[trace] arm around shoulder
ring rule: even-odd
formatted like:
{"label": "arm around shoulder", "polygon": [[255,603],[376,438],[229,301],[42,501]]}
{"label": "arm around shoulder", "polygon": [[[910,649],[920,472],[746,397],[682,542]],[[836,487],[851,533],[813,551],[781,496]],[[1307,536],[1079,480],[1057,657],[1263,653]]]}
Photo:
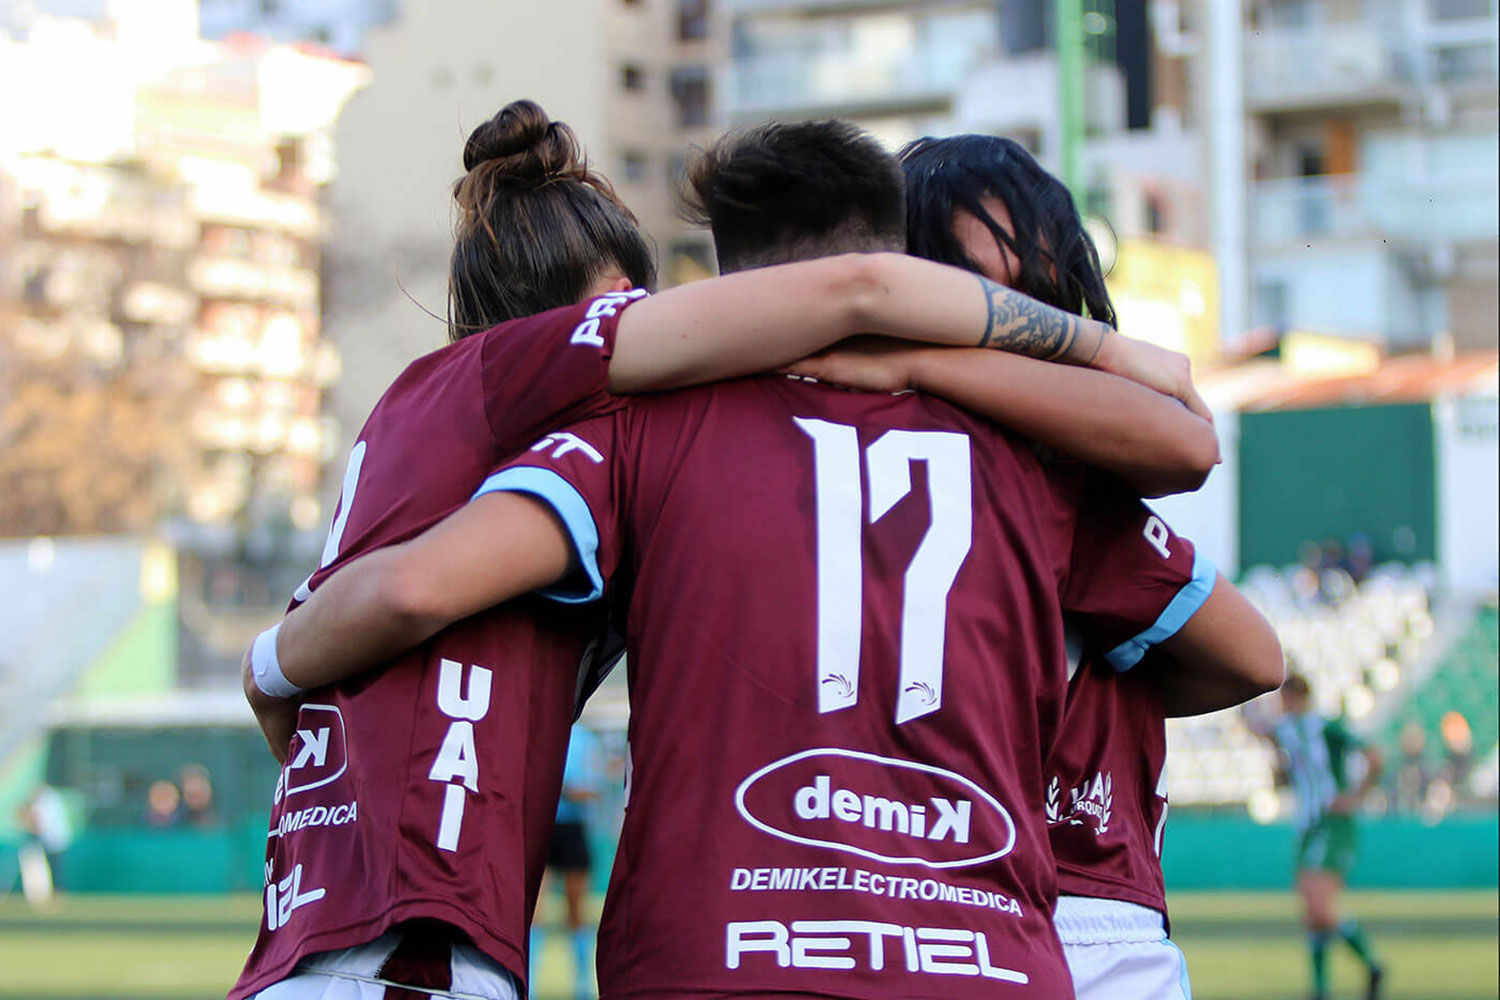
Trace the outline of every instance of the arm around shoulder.
{"label": "arm around shoulder", "polygon": [[1160,647],[1172,662],[1161,669],[1159,680],[1168,716],[1196,715],[1229,708],[1279,688],[1285,678],[1285,661],[1281,645],[1272,626],[1228,580],[1219,574],[1211,593],[1193,616]]}

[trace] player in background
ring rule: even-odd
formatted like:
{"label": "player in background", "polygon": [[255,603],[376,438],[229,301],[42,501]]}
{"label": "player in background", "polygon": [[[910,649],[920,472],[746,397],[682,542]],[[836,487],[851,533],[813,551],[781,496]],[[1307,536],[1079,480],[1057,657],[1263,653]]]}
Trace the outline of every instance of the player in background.
{"label": "player in background", "polygon": [[[970,996],[980,977],[999,995],[1069,996],[1072,987],[1051,927],[1053,865],[1041,825],[1041,767],[1060,709],[1064,676],[1059,599],[1108,634],[1239,657],[1266,652],[1269,629],[1226,582],[1211,589],[1187,544],[1168,535],[1174,555],[1159,555],[1138,504],[1092,494],[1062,503],[1033,457],[983,426],[919,396],[869,397],[769,379],[665,396],[569,432],[589,447],[561,448],[552,440],[497,475],[488,487],[543,496],[573,532],[574,578],[596,593],[621,555],[608,524],[618,518],[629,540],[632,664],[632,796],[600,947],[605,995],[745,995],[771,989],[828,996]],[[514,592],[518,567],[487,555],[504,548],[516,497],[488,492],[424,537],[356,562],[286,621],[279,646],[287,671],[312,681],[371,653],[369,641],[406,642]],[[852,233],[901,240],[899,177],[890,176],[897,212],[859,202],[848,217],[827,217],[840,200],[866,195],[888,160],[849,128],[824,124],[761,129],[745,140],[754,169],[781,166],[769,179],[735,177],[739,147],[731,140],[708,175],[715,208],[744,205],[752,231],[731,242],[713,218],[724,269],[837,249]],[[849,759],[898,768],[886,795],[865,795],[866,826],[932,858],[895,857],[871,847],[776,835],[745,812],[794,808],[751,793],[760,777],[811,756],[849,782]],[[857,825],[859,796],[810,771],[803,789],[782,788],[803,820],[837,819]],[[869,528],[870,597],[848,605],[844,587],[862,579],[838,558],[861,548],[859,466],[869,450],[872,522],[898,511],[883,528]],[[870,648],[868,674],[848,677],[861,655],[827,676],[810,660],[852,610]],[[912,575],[933,532],[958,574],[974,548],[973,571],[932,581]],[[904,492],[889,476],[925,459],[930,510],[897,504]],[[932,780],[907,776],[896,754],[914,760],[913,774],[945,774],[962,786],[955,799],[931,795],[932,827],[920,794]],[[389,602],[394,581],[418,579],[420,600]],[[825,182],[789,207],[770,193],[806,186],[811,176]],[[1158,622],[1165,604],[1190,605],[1183,628]],[[834,546],[849,537],[839,517],[853,496],[854,551]],[[963,457],[904,449],[966,441]],[[794,231],[763,246],[765,222],[780,218]],[[850,859],[818,853],[819,846],[854,854],[858,869],[826,867]],[[554,574],[570,568],[566,546],[549,555]],[[971,834],[999,852],[966,857]],[[969,787],[995,810],[976,819]],[[1191,608],[1226,626],[1201,630]],[[868,170],[862,178],[837,175],[852,161]],[[909,562],[904,598],[889,593]],[[971,497],[969,442],[981,496]],[[950,528],[967,521],[961,552]],[[788,872],[822,876],[789,884]],[[949,494],[962,467],[962,498]]]}
{"label": "player in background", "polygon": [[[1298,891],[1303,903],[1315,1000],[1328,997],[1328,946],[1335,937],[1343,940],[1367,969],[1367,997],[1373,1000],[1379,996],[1385,970],[1359,921],[1353,917],[1340,917],[1339,899],[1356,858],[1357,842],[1355,814],[1367,793],[1377,785],[1383,765],[1381,754],[1348,731],[1341,719],[1325,717],[1313,707],[1311,687],[1303,675],[1289,674],[1280,690],[1281,714],[1266,722],[1246,713],[1252,729],[1275,744],[1286,766],[1295,802],[1295,822],[1299,835],[1296,866]],[[1357,769],[1351,763],[1361,757],[1363,766]]]}
{"label": "player in background", "polygon": [[[577,998],[592,997],[594,930],[586,925],[584,914],[592,868],[592,857],[589,842],[589,818],[591,806],[600,799],[606,788],[602,746],[598,736],[586,726],[575,723],[568,747],[562,786],[547,861],[547,871],[560,873],[565,906],[565,923],[574,964],[574,993]],[[534,962],[541,955],[544,931],[534,922],[530,950]]]}
{"label": "player in background", "polygon": [[[490,468],[559,424],[616,407],[611,391],[644,391],[778,365],[859,330],[1028,347],[1015,330],[995,327],[969,276],[893,255],[859,256],[707,282],[643,300],[637,290],[653,282],[649,250],[606,182],[587,170],[571,133],[529,102],[515,102],[474,131],[464,151],[466,174],[455,189],[460,216],[450,278],[451,346],[415,361],[376,406],[353,451],[322,566],[296,598],[305,601],[339,568],[366,551],[414,536],[465,501]],[[378,993],[382,982],[509,996],[525,975],[525,936],[553,818],[581,664],[599,657],[593,613],[531,603],[469,621],[370,680],[330,690],[294,710],[272,749],[286,763],[275,797],[266,871],[266,919],[234,996],[304,997],[357,983]],[[1129,343],[1044,308],[1026,319],[1053,331],[1052,356],[1086,352],[1131,366]],[[246,674],[251,699],[299,693],[261,657]]]}

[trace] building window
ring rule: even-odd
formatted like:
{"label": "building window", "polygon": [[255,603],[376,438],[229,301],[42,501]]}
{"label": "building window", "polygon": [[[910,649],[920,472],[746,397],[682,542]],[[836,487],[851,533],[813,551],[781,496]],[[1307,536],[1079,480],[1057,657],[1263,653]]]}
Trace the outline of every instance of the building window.
{"label": "building window", "polygon": [[707,38],[709,33],[709,0],[678,0],[678,39],[684,41],[693,41]]}
{"label": "building window", "polygon": [[690,66],[673,69],[671,77],[671,92],[676,109],[677,125],[683,128],[708,125],[710,94],[708,72],[704,66]]}
{"label": "building window", "polygon": [[1431,19],[1436,21],[1478,19],[1492,17],[1494,0],[1429,0],[1429,12]]}
{"label": "building window", "polygon": [[1440,82],[1449,83],[1495,77],[1496,71],[1495,50],[1490,43],[1436,47],[1432,50],[1436,77]]}
{"label": "building window", "polygon": [[1289,301],[1288,288],[1284,281],[1277,279],[1259,281],[1256,291],[1256,310],[1262,325],[1268,326],[1278,330],[1284,330],[1288,323]]}
{"label": "building window", "polygon": [[626,150],[621,155],[621,173],[626,182],[639,183],[645,181],[647,170],[647,159],[644,153],[637,150]]}
{"label": "building window", "polygon": [[1145,227],[1148,233],[1155,235],[1163,234],[1167,230],[1165,205],[1161,195],[1149,191],[1144,197],[1145,215]]}
{"label": "building window", "polygon": [[621,86],[625,91],[636,92],[644,90],[645,84],[645,73],[641,66],[631,63],[621,65]]}

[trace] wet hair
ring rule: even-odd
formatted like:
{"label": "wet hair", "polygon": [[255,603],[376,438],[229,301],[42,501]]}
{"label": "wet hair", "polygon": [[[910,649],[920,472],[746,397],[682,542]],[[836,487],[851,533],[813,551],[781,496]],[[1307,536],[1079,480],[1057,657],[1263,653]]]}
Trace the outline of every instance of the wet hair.
{"label": "wet hair", "polygon": [[[942,138],[925,137],[908,144],[899,154],[906,178],[908,253],[977,272],[981,271],[953,232],[954,214],[961,209],[980,219],[1003,246],[1009,248],[1020,262],[1020,275],[1012,277],[1015,289],[1038,300],[1076,314],[1085,314],[1114,326],[1118,325],[1094,244],[1086,232],[1067,186],[1043,169],[1023,146],[1012,140],[992,135],[969,134]],[[1007,231],[982,206],[986,195],[1000,200],[1010,212],[1013,231]]]}
{"label": "wet hair", "polygon": [[618,269],[636,287],[652,289],[655,283],[654,256],[631,213],[620,201],[608,180],[590,170],[576,136],[566,124],[551,120],[535,102],[518,99],[472,131],[464,147],[463,162],[466,173],[453,187],[458,210],[449,279],[448,308],[449,339],[455,341],[505,321],[581,301],[593,284],[611,268]]}
{"label": "wet hair", "polygon": [[1295,673],[1290,673],[1286,677],[1281,687],[1281,692],[1304,698],[1311,697],[1311,688],[1309,683],[1303,675]]}
{"label": "wet hair", "polygon": [[904,183],[898,163],[876,140],[849,122],[835,120],[768,124],[727,134],[706,151],[700,151],[689,167],[681,195],[681,211],[686,220],[711,227],[721,273],[854,251],[901,251],[905,244]]}

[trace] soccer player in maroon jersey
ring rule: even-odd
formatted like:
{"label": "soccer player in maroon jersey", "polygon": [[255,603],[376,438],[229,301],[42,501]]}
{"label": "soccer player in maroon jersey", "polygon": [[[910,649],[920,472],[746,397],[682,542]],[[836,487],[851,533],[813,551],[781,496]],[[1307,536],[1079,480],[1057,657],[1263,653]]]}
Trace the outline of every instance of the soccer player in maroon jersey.
{"label": "soccer player in maroon jersey", "polygon": [[[331,579],[322,595],[287,619],[279,645],[288,673],[307,681],[350,668],[512,593],[528,572],[489,553],[509,552],[526,508],[513,491],[542,497],[569,531],[571,552],[546,519],[534,520],[531,559],[593,597],[618,567],[628,589],[633,703],[631,801],[601,938],[601,975],[608,995],[972,996],[981,983],[996,995],[1071,996],[1071,982],[1051,925],[1054,868],[1042,819],[1042,768],[1061,709],[1065,676],[1060,611],[1079,614],[1108,648],[1163,645],[1233,657],[1266,650],[1267,626],[1235,592],[1124,493],[1049,474],[1030,453],[981,423],[921,396],[879,397],[764,378],[670,395],[552,436],[493,476],[474,503],[416,541],[370,556]],[[852,239],[900,241],[899,178],[877,146],[840,123],[768,127],[718,149],[697,177],[726,270],[845,249]],[[386,583],[416,574],[425,595],[392,600]],[[913,461],[926,465],[925,483],[910,476]]]}
{"label": "soccer player in maroon jersey", "polygon": [[[988,319],[967,275],[893,255],[847,258],[722,279],[642,300],[652,278],[649,251],[605,182],[585,169],[571,133],[528,102],[516,102],[474,132],[465,151],[466,176],[455,189],[461,215],[449,289],[454,345],[414,362],[377,405],[351,456],[338,513],[319,570],[297,594],[305,601],[342,565],[365,552],[414,536],[466,501],[487,472],[553,427],[614,408],[610,389],[639,391],[734,375],[778,364],[867,328],[974,344]],[[376,676],[325,690],[301,704],[292,734],[272,747],[286,763],[276,790],[266,866],[266,920],[234,996],[316,996],[331,982],[379,991],[383,982],[505,997],[525,978],[524,939],[550,831],[580,669],[601,660],[596,612],[533,601],[503,608],[460,625]],[[1100,348],[1102,330],[1044,310],[1042,320],[1070,333],[1078,349]],[[250,680],[278,691],[274,673]],[[528,238],[531,231],[550,234],[546,245]]]}
{"label": "soccer player in maroon jersey", "polygon": [[[1265,666],[1264,676],[1241,674],[1234,663],[1196,662],[1187,678],[1166,658],[1154,653],[1140,666],[1141,650],[1127,645],[1084,661],[1071,678],[1061,733],[1046,769],[1045,812],[1057,865],[1060,897],[1056,919],[1080,1000],[1185,999],[1189,992],[1182,956],[1167,937],[1165,892],[1159,858],[1166,815],[1165,720],[1168,715],[1195,714],[1233,706],[1279,684],[1281,666],[1272,656],[1248,661]],[[915,141],[901,152],[908,192],[909,250],[919,255],[969,269],[1053,305],[1115,323],[1115,316],[1096,253],[1066,188],[1014,141],[990,135],[964,135]],[[1174,544],[1165,525],[1158,521],[1153,540],[1166,552]]]}

